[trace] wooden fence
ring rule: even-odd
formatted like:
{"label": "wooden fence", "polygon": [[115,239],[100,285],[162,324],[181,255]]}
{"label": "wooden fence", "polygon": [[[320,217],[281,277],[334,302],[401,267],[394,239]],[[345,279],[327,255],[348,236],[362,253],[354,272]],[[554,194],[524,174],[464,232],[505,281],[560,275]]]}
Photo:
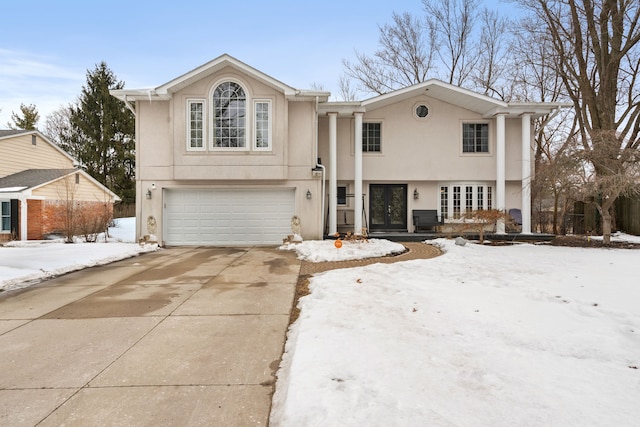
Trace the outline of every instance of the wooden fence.
{"label": "wooden fence", "polygon": [[135,210],[135,203],[128,204],[122,203],[114,204],[113,215],[114,218],[121,218],[134,217],[136,213]]}
{"label": "wooden fence", "polygon": [[640,198],[633,199],[625,197],[620,197],[616,202],[616,212],[617,228],[620,230],[630,234],[640,235]]}

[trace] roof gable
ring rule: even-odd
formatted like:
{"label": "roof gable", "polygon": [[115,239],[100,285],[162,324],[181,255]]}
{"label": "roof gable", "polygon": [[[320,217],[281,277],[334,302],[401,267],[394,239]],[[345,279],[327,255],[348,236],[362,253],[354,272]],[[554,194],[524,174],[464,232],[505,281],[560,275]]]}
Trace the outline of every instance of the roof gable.
{"label": "roof gable", "polygon": [[30,169],[0,178],[0,194],[3,192],[22,192],[26,190],[34,190],[74,174],[78,173],[106,193],[115,201],[121,200],[117,195],[96,180],[83,170],[79,169]]}
{"label": "roof gable", "polygon": [[298,90],[246,64],[227,54],[224,54],[166,83],[155,88],[143,89],[129,89],[111,90],[110,93],[117,98],[123,101],[136,100],[151,100],[156,99],[163,100],[167,100],[171,99],[172,94],[200,80],[216,73],[228,67],[235,69],[282,93],[287,97],[299,99],[309,99],[315,97],[323,98],[325,101],[331,93],[319,91]]}
{"label": "roof gable", "polygon": [[501,114],[515,117],[526,113],[535,116],[549,114],[558,108],[570,106],[570,104],[556,103],[509,103],[450,84],[437,79],[431,79],[424,82],[371,98],[360,102],[342,103],[334,103],[330,102],[324,103],[319,107],[322,112],[338,111],[347,114],[357,111],[371,111],[422,95],[471,111],[485,117],[490,117]]}
{"label": "roof gable", "polygon": [[30,135],[35,134],[43,141],[61,154],[72,162],[78,164],[79,162],[73,157],[53,142],[46,136],[40,132],[36,130],[0,130],[0,144],[5,143],[10,143],[11,139],[20,136]]}

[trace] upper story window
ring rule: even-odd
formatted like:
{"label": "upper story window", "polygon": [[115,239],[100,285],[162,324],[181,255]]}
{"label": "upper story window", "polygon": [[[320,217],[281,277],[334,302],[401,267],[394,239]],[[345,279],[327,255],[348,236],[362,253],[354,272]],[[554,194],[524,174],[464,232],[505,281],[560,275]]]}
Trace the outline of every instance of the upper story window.
{"label": "upper story window", "polygon": [[213,93],[213,131],[212,144],[213,148],[224,148],[241,149],[246,147],[246,135],[247,131],[246,116],[246,97],[244,89],[237,83],[233,82],[224,82],[217,86]]}
{"label": "upper story window", "polygon": [[362,129],[362,152],[381,152],[381,123],[365,122]]}
{"label": "upper story window", "polygon": [[187,100],[187,150],[193,150],[200,151],[205,149],[205,128],[204,123],[205,119],[204,112],[205,100]]}
{"label": "upper story window", "polygon": [[256,100],[254,103],[254,127],[255,131],[254,144],[254,149],[259,150],[271,150],[271,100]]}
{"label": "upper story window", "polygon": [[463,136],[462,141],[463,153],[489,153],[489,140],[488,123],[463,123]]}

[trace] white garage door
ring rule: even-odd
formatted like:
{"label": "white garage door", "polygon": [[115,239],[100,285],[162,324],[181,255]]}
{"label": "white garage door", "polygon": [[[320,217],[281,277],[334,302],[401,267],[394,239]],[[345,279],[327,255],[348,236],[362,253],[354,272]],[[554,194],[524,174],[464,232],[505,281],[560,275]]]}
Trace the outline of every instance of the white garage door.
{"label": "white garage door", "polygon": [[295,207],[294,190],[272,189],[258,189],[230,190],[212,189],[206,190],[182,189],[180,190],[165,190],[164,196],[165,234],[164,239],[167,245],[235,245],[274,244],[281,243],[283,238],[291,233],[291,220]]}

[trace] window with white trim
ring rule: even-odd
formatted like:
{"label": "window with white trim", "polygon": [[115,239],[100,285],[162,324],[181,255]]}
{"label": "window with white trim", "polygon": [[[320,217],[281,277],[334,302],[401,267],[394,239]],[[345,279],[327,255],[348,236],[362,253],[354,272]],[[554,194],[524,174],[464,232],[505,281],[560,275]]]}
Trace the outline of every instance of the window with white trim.
{"label": "window with white trim", "polygon": [[362,125],[362,152],[381,152],[381,123],[377,122],[364,122]]}
{"label": "window with white trim", "polygon": [[205,134],[205,100],[201,99],[195,100],[187,100],[187,150],[198,151],[202,151],[206,149],[205,142],[206,139]]}
{"label": "window with white trim", "polygon": [[10,201],[0,201],[0,232],[7,233],[11,232],[11,205]]}
{"label": "window with white trim", "polygon": [[478,210],[488,210],[492,209],[492,187],[484,183],[451,183],[440,186],[439,216],[444,219],[458,219],[462,217],[464,213],[472,212]]}
{"label": "window with white trim", "polygon": [[488,123],[463,123],[462,142],[462,149],[463,153],[489,153],[489,136]]}
{"label": "window with white trim", "polygon": [[214,90],[212,96],[212,124],[213,128],[212,137],[212,149],[246,149],[247,122],[246,124],[247,103],[245,91],[240,84],[231,81],[227,81],[218,85]]}
{"label": "window with white trim", "polygon": [[255,132],[254,139],[254,149],[259,150],[271,150],[272,146],[271,129],[271,100],[254,100],[254,128]]}

